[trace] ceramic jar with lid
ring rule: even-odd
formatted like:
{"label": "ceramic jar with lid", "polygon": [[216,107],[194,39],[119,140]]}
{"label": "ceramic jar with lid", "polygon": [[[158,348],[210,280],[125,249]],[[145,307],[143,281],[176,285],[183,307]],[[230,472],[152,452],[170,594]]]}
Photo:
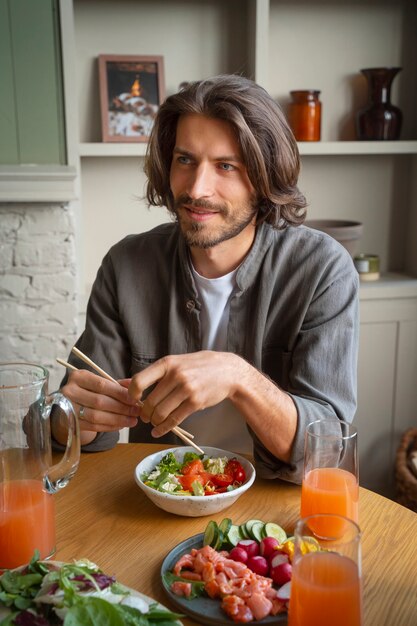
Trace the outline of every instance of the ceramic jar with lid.
{"label": "ceramic jar with lid", "polygon": [[288,116],[288,120],[295,137],[297,141],[320,141],[321,135],[321,103],[319,99],[320,91],[311,89],[309,90],[297,90],[289,92],[292,100],[289,105]]}

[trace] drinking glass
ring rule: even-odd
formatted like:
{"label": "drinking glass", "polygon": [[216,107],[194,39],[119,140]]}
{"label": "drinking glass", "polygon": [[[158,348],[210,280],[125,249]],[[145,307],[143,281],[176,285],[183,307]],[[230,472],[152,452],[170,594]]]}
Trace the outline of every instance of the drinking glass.
{"label": "drinking glass", "polygon": [[[294,554],[292,566],[291,592],[289,606],[288,626],[361,626],[363,622],[361,568],[361,533],[358,525],[347,517],[331,514],[318,514],[297,521],[294,533]],[[338,528],[336,535],[330,534],[326,537],[316,534],[316,528],[324,528]]]}
{"label": "drinking glass", "polygon": [[[318,513],[331,513],[344,516],[358,523],[359,480],[358,473],[357,438],[357,430],[352,424],[336,419],[314,421],[307,426],[305,438],[304,464],[302,485],[301,504],[301,518]],[[333,529],[324,527],[323,531],[325,536]],[[329,518],[328,523],[332,523]]]}
{"label": "drinking glass", "polygon": [[[80,456],[80,444],[78,423],[71,404],[61,393],[47,395],[48,371],[40,365],[24,363],[0,363],[0,569],[12,568],[27,564],[38,549],[41,559],[49,558],[55,551],[55,515],[53,493],[66,486],[76,471]],[[62,416],[66,416],[68,423],[68,438],[64,455],[58,464],[52,465],[50,422],[49,418],[52,410],[60,411]]]}

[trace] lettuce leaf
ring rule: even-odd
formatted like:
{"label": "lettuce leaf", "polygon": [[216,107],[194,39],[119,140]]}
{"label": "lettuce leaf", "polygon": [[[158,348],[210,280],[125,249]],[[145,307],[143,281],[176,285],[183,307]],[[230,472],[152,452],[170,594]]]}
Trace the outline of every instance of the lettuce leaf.
{"label": "lettuce leaf", "polygon": [[205,581],[193,581],[174,574],[170,571],[168,571],[163,574],[162,578],[166,586],[170,589],[173,582],[178,581],[192,584],[191,585],[191,592],[190,596],[184,599],[190,600],[202,596],[206,595],[205,588]]}

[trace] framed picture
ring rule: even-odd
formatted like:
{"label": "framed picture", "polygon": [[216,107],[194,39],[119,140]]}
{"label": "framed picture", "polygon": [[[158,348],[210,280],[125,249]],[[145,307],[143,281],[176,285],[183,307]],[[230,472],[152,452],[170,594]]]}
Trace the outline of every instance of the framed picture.
{"label": "framed picture", "polygon": [[165,98],[163,56],[99,55],[99,75],[102,130],[102,142],[147,142],[149,138],[157,110]]}

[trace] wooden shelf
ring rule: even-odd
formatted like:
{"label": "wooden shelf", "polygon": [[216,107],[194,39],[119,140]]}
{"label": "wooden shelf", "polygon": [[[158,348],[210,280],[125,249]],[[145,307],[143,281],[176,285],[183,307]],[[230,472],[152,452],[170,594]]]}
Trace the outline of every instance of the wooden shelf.
{"label": "wooden shelf", "polygon": [[79,146],[79,154],[81,158],[90,157],[142,157],[146,155],[147,143],[102,143],[98,142],[96,143],[81,143]]}
{"label": "wooden shelf", "polygon": [[[344,141],[336,142],[299,142],[300,155],[322,156],[331,155],[379,155],[402,154],[417,154],[417,141]],[[81,158],[92,157],[142,157],[146,155],[147,143],[98,143],[81,143],[79,146],[79,154]]]}
{"label": "wooden shelf", "polygon": [[380,279],[373,281],[361,281],[360,286],[360,300],[366,300],[400,298],[417,298],[417,277],[414,277],[400,273],[389,272],[381,275]]}
{"label": "wooden shelf", "polygon": [[337,141],[333,142],[299,142],[300,155],[314,155],[318,156],[331,155],[379,155],[402,154],[417,154],[417,141]]}

